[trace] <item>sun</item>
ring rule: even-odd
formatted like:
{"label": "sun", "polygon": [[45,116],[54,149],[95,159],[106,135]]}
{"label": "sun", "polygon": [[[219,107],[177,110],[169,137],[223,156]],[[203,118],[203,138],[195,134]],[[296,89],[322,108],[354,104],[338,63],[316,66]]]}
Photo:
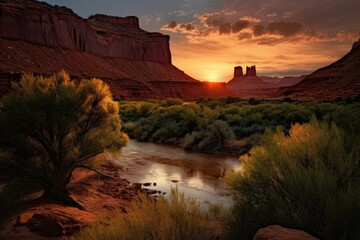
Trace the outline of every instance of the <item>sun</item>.
{"label": "sun", "polygon": [[220,80],[221,74],[217,71],[210,71],[205,74],[205,79],[204,79],[205,81],[214,82],[219,82]]}

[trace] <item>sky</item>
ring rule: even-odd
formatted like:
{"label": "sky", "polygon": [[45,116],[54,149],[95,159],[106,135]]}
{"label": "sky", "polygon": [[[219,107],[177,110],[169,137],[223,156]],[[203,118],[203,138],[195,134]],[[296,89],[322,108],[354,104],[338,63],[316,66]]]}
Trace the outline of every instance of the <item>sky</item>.
{"label": "sky", "polygon": [[206,0],[68,0],[46,0],[49,4],[69,7],[83,18],[98,13],[116,16],[137,16],[140,20],[140,27],[146,31],[157,32],[170,35],[170,42],[173,64],[196,79],[204,81],[228,81],[232,78],[234,66],[248,66],[255,65],[259,76],[298,76],[308,74],[339,59],[351,49],[352,43],[360,39],[360,0]]}

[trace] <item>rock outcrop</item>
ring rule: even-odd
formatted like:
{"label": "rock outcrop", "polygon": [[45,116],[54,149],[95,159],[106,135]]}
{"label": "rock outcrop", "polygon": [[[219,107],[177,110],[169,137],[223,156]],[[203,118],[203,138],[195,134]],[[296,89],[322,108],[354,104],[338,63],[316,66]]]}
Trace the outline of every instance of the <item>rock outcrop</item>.
{"label": "rock outcrop", "polygon": [[234,67],[234,77],[227,83],[227,87],[238,97],[272,97],[276,95],[278,91],[278,89],[276,85],[262,81],[256,74],[256,66],[246,67],[246,73],[247,74],[243,75],[243,71],[241,66]]}
{"label": "rock outcrop", "polygon": [[169,36],[158,33],[149,33],[139,28],[139,21],[137,17],[114,17],[103,15],[95,15],[84,20],[67,7],[52,6],[46,3],[32,0],[0,0],[0,95],[10,86],[10,81],[16,79],[24,72],[29,72],[48,75],[63,69],[70,73],[73,78],[100,78],[108,82],[114,95],[119,98],[128,99],[161,98],[171,97],[186,98],[217,97],[227,96],[231,94],[224,85],[220,85],[217,89],[209,87],[209,85],[195,80],[171,64],[171,54],[169,46]]}
{"label": "rock outcrop", "polygon": [[342,58],[334,63],[318,70],[308,76],[301,82],[291,87],[281,89],[284,95],[289,96],[293,98],[314,100],[329,100],[339,98],[347,98],[349,97],[354,98],[360,94],[360,38],[359,41],[353,44],[351,51]]}
{"label": "rock outcrop", "polygon": [[109,57],[125,58],[129,60],[148,61],[154,61],[162,63],[171,63],[171,54],[169,48],[169,37],[158,33],[149,33],[144,31],[139,28],[139,21],[137,17],[126,17],[124,18],[101,15],[95,15],[86,20],[81,18],[70,10],[64,7],[54,7],[45,3],[28,0],[18,0],[12,1],[6,0],[1,2],[0,11],[0,37],[7,39],[18,40],[38,45],[54,48],[58,48],[90,53],[102,56]]}
{"label": "rock outcrop", "polygon": [[263,228],[259,229],[256,234],[253,238],[253,240],[318,240],[320,239],[314,237],[307,233],[303,231],[299,230],[285,228],[278,225],[272,225],[274,226],[270,226]]}
{"label": "rock outcrop", "polygon": [[255,65],[250,67],[247,66],[246,69],[246,75],[244,76],[257,76],[256,71],[256,67]]}
{"label": "rock outcrop", "polygon": [[276,85],[277,87],[281,87],[292,86],[299,83],[300,82],[307,76],[305,75],[301,76],[286,76],[281,78],[277,77],[271,77],[263,76],[259,76],[260,79],[265,82],[268,83]]}

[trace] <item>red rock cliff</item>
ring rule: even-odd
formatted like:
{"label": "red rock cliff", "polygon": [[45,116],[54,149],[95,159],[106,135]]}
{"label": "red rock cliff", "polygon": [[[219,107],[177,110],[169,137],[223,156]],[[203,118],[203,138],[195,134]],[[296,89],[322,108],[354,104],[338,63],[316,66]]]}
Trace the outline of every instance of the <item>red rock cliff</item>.
{"label": "red rock cliff", "polygon": [[280,89],[284,95],[289,96],[293,98],[313,100],[328,100],[335,99],[339,97],[344,98],[354,98],[360,94],[360,39],[354,43],[349,53],[337,61],[325,67],[319,69],[308,76],[302,81],[294,86]]}
{"label": "red rock cliff", "polygon": [[137,99],[173,97],[189,99],[208,97],[223,97],[231,94],[224,84],[213,85],[200,82],[192,78],[171,64],[171,55],[169,45],[169,36],[158,33],[149,33],[139,28],[139,21],[137,17],[114,17],[103,15],[94,15],[85,20],[75,14],[70,9],[31,0],[0,0],[0,96],[10,85],[10,81],[18,78],[22,72],[29,72],[48,75],[64,69],[74,78],[89,78],[94,77],[101,78],[109,84],[114,96],[125,99]]}
{"label": "red rock cliff", "polygon": [[74,14],[71,10],[64,7],[54,7],[47,4],[29,0],[2,0],[0,6],[0,37],[7,39],[24,41],[30,43],[54,48],[58,48],[81,51],[108,57],[117,57],[131,60],[148,61],[154,61],[164,63],[171,63],[171,56],[169,48],[169,36],[164,35],[157,33],[149,33],[144,31],[139,28],[139,20],[135,17],[129,17],[123,18],[100,15],[93,16],[86,20]]}

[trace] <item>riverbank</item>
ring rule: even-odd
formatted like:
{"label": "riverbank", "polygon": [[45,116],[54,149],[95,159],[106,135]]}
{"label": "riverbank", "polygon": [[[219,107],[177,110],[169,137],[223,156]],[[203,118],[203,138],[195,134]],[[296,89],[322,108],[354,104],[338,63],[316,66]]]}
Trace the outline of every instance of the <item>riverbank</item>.
{"label": "riverbank", "polygon": [[99,217],[112,218],[117,212],[125,212],[127,207],[137,194],[142,185],[132,184],[122,177],[122,167],[113,162],[109,161],[101,166],[101,171],[105,173],[108,177],[101,176],[94,172],[82,169],[78,169],[74,171],[71,182],[68,187],[71,197],[79,203],[85,210],[80,210],[77,208],[64,205],[56,202],[41,198],[28,202],[24,203],[5,214],[0,223],[0,239],[48,239],[54,237],[69,236],[80,230],[81,226],[93,222]]}

